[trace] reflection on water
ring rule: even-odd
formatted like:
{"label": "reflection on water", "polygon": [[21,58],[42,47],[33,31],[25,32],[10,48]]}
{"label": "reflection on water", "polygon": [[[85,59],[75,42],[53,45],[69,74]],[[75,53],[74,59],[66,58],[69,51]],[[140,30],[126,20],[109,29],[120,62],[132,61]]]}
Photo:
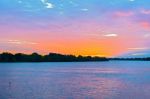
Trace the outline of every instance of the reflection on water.
{"label": "reflection on water", "polygon": [[130,62],[113,61],[109,62],[94,62],[62,63],[0,63],[0,99],[150,99],[150,62]]}

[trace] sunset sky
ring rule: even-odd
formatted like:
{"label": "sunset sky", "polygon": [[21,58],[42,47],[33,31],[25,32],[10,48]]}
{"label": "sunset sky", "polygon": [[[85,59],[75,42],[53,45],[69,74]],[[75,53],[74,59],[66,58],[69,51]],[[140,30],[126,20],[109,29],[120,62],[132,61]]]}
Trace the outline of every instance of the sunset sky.
{"label": "sunset sky", "polygon": [[108,57],[122,55],[128,53],[132,53],[133,56],[148,54],[147,51],[150,50],[150,0],[0,0],[0,52],[7,52],[5,51],[16,53],[18,52],[27,53],[37,52],[41,54],[46,54],[50,52],[53,52],[65,54],[83,55],[102,56],[106,56]]}

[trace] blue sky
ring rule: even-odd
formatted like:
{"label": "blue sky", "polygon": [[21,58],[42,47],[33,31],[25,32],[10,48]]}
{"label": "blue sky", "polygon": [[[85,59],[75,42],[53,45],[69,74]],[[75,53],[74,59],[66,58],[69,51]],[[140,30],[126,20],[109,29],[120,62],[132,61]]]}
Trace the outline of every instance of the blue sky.
{"label": "blue sky", "polygon": [[[80,55],[92,55],[96,56],[100,55],[107,56],[114,56],[126,53],[148,52],[146,51],[150,49],[150,2],[149,0],[0,0],[0,10],[1,14],[0,19],[0,50],[1,52],[5,51],[14,52],[14,53],[19,52],[30,53],[36,51],[40,53],[57,52],[59,53]],[[137,53],[132,55],[138,55]]]}

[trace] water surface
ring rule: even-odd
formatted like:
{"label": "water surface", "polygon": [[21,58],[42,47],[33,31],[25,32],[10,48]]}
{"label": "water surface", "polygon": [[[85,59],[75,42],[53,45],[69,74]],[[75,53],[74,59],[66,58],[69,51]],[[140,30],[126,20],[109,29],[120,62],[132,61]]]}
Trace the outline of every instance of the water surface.
{"label": "water surface", "polygon": [[150,99],[150,62],[130,61],[112,61],[108,62],[72,62],[64,63],[66,62],[56,63],[0,63],[0,99]]}

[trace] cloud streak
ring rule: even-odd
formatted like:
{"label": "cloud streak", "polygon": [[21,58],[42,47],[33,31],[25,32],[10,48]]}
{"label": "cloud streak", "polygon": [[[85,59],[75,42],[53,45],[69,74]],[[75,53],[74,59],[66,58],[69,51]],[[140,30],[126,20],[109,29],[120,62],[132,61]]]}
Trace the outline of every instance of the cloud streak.
{"label": "cloud streak", "polygon": [[118,11],[114,13],[115,16],[120,17],[126,17],[133,16],[135,13],[131,11],[125,11],[127,12],[123,11]]}
{"label": "cloud streak", "polygon": [[141,12],[143,14],[150,15],[150,10],[142,9]]}
{"label": "cloud streak", "polygon": [[16,40],[1,40],[0,43],[12,44],[19,45],[25,45],[23,44],[27,45],[25,44],[30,45],[34,45],[38,44],[38,43],[26,41]]}
{"label": "cloud streak", "polygon": [[117,37],[119,35],[117,34],[105,34],[102,36],[107,37]]}
{"label": "cloud streak", "polygon": [[46,7],[46,8],[50,9],[54,7],[54,5],[46,0],[41,0],[41,1]]}
{"label": "cloud streak", "polygon": [[128,48],[128,50],[137,50],[135,51],[142,50],[146,50],[150,49],[150,48],[146,47],[139,47],[135,48]]}

